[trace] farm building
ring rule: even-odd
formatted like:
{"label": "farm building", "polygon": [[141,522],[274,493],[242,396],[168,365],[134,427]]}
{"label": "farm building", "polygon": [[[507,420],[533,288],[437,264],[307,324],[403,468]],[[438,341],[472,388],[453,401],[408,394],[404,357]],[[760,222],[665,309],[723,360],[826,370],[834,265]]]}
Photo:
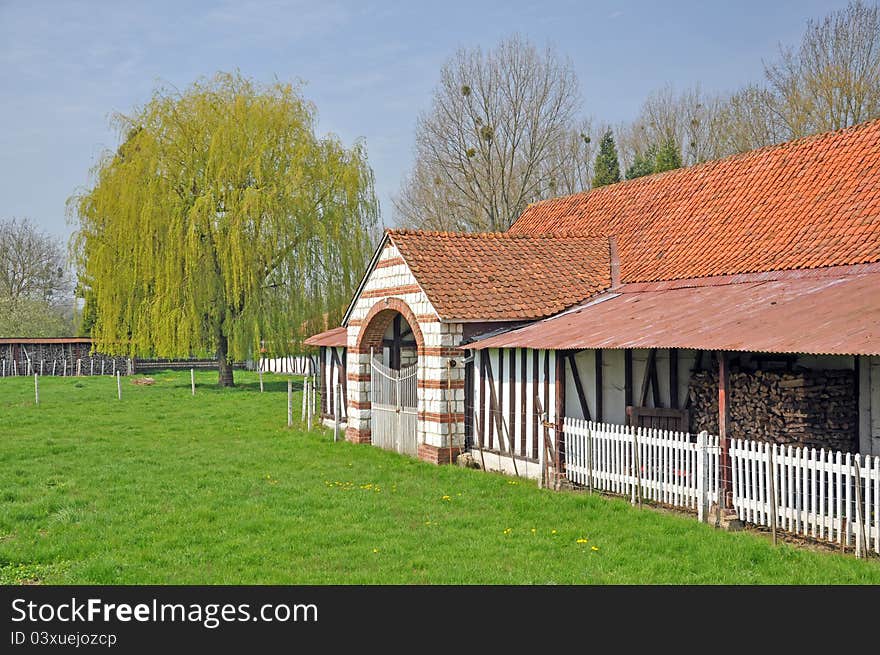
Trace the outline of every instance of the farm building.
{"label": "farm building", "polygon": [[[0,377],[34,375],[77,376],[114,375],[118,372],[127,375],[165,369],[217,369],[216,359],[192,358],[133,358],[109,355],[95,351],[93,339],[86,337],[0,337]],[[240,368],[245,364],[237,362],[233,366]],[[298,363],[294,358],[288,358],[294,365]]]}
{"label": "farm building", "polygon": [[337,388],[341,396],[341,401],[338,406],[341,420],[346,421],[347,401],[346,360],[347,330],[343,327],[338,327],[311,337],[304,342],[307,345],[319,348],[319,377],[321,385],[320,393],[321,403],[321,419],[334,419],[334,409],[337,405]]}
{"label": "farm building", "polygon": [[114,357],[92,352],[93,343],[91,339],[84,337],[41,337],[37,338],[9,337],[0,339],[0,376],[27,375],[39,374],[44,375],[115,375],[116,371],[128,372],[130,368],[129,359],[122,357]]}
{"label": "farm building", "polygon": [[[541,445],[549,439],[560,457],[563,417],[711,434],[880,455],[880,121],[530,205],[506,234],[463,234],[392,230],[385,234],[338,329],[312,338],[312,343],[325,346],[321,362],[346,376],[347,439],[405,452],[438,464],[470,449],[502,468],[537,476]],[[346,364],[340,367],[344,328]]]}

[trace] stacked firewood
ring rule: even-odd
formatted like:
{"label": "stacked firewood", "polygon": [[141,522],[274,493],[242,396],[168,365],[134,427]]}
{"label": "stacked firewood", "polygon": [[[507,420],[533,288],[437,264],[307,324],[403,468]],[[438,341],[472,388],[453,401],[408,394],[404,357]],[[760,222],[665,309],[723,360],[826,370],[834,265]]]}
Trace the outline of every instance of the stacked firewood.
{"label": "stacked firewood", "polygon": [[[730,416],[729,435],[734,438],[749,439],[785,444],[793,444],[853,452],[857,451],[857,410],[854,373],[850,370],[838,370],[783,372],[758,370],[730,372]],[[693,374],[689,387],[691,432],[705,430],[712,434],[718,434],[718,372],[703,371]]]}

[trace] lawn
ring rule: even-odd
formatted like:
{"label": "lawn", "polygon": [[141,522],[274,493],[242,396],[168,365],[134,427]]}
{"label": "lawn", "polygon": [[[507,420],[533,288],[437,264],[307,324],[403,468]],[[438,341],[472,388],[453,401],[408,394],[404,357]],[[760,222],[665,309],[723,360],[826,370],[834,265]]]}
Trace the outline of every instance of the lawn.
{"label": "lawn", "polygon": [[773,547],[764,535],[720,532],[689,518],[651,510],[637,510],[621,499],[539,490],[533,482],[454,467],[437,467],[371,447],[332,442],[332,431],[317,427],[309,434],[299,423],[299,393],[295,400],[295,428],[286,429],[286,377],[266,375],[266,392],[261,394],[254,374],[237,372],[238,388],[222,391],[215,386],[216,372],[197,374],[197,396],[190,395],[188,371],[155,373],[155,386],[135,386],[123,377],[123,399],[118,402],[114,378],[42,378],[39,406],[33,404],[33,379],[0,378],[0,583],[122,584],[577,583],[701,583],[880,583],[880,562],[784,545]]}

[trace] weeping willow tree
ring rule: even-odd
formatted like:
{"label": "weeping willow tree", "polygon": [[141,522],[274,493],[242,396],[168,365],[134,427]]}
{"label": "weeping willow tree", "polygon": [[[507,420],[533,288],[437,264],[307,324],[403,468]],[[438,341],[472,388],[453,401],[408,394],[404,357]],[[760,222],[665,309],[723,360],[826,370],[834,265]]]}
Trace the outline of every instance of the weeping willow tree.
{"label": "weeping willow tree", "polygon": [[377,220],[378,207],[365,151],[360,144],[347,149],[336,139],[315,136],[316,110],[290,85],[259,86],[237,74],[223,74],[196,83],[183,92],[156,91],[148,104],[134,114],[115,116],[122,142],[116,152],[106,154],[93,169],[91,187],[70,199],[68,208],[79,224],[72,243],[80,280],[94,322],[90,331],[98,349],[106,353],[161,357],[217,356],[220,385],[233,386],[232,362],[253,356],[261,348],[284,354],[298,347],[308,332],[340,318],[368,258]]}

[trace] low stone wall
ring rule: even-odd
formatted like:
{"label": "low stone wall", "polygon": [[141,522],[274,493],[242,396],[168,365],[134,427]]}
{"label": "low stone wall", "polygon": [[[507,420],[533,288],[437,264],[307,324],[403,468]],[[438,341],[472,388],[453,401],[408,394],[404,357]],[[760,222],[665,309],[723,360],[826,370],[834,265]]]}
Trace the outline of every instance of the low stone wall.
{"label": "low stone wall", "polygon": [[[730,437],[736,438],[806,446],[853,452],[858,451],[856,394],[854,372],[850,370],[824,370],[824,371],[778,372],[772,371],[730,372]],[[692,432],[707,431],[711,434],[718,434],[718,371],[694,373],[689,384],[690,410],[690,428]]]}

